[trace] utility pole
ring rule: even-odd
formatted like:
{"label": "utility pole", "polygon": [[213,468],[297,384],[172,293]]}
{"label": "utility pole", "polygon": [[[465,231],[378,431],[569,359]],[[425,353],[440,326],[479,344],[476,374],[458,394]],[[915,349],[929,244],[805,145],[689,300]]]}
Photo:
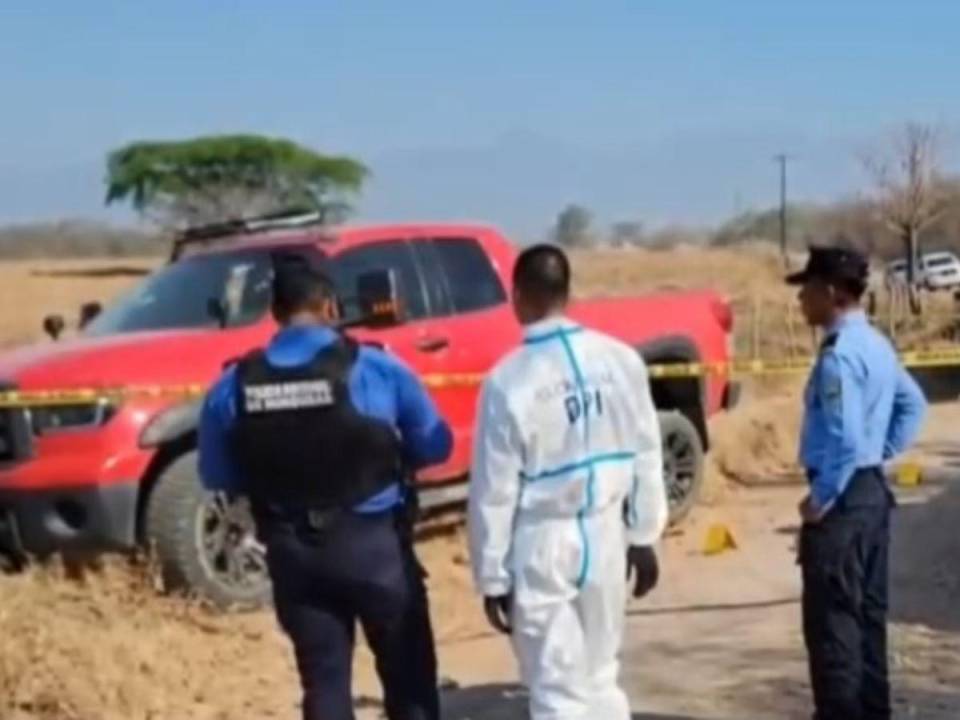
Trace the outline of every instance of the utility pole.
{"label": "utility pole", "polygon": [[780,164],[780,249],[783,262],[786,269],[789,269],[789,261],[787,251],[787,211],[786,194],[787,190],[786,183],[786,166],[788,158],[786,154],[780,153],[773,158]]}

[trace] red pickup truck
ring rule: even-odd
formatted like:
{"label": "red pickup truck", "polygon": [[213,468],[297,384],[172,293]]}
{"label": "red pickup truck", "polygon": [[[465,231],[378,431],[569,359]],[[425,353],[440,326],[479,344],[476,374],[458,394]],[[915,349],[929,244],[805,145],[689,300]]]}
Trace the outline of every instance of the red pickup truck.
{"label": "red pickup truck", "polygon": [[[449,462],[423,472],[416,480],[423,508],[464,500],[478,388],[485,372],[520,339],[521,331],[511,312],[507,288],[516,250],[497,230],[486,226],[431,224],[328,228],[309,215],[234,222],[189,232],[178,239],[170,261],[90,320],[75,338],[15,350],[0,356],[0,389],[27,391],[53,389],[209,385],[230,360],[267,341],[275,329],[269,314],[270,250],[291,246],[318,255],[344,295],[352,295],[364,275],[388,272],[403,310],[402,319],[390,326],[355,327],[348,332],[397,354],[420,373],[455,432],[455,447]],[[0,551],[20,561],[62,551],[121,551],[151,545],[169,586],[190,590],[221,605],[262,603],[270,587],[244,502],[204,493],[197,480],[195,442],[200,400],[194,398],[136,395],[127,398],[0,410]],[[574,303],[571,317],[630,343],[650,364],[728,360],[733,317],[726,301],[711,291],[669,293]],[[736,387],[724,374],[652,381],[664,437],[665,473],[673,520],[681,519],[697,498],[708,441],[707,418],[736,401]]]}

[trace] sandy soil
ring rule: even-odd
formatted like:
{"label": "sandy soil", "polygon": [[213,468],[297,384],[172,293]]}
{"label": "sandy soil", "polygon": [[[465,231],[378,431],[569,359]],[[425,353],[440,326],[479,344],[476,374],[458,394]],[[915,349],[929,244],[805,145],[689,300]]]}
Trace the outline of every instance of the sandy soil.
{"label": "sandy soil", "polygon": [[[52,720],[296,718],[298,695],[289,649],[269,612],[221,616],[179,600],[159,597],[149,589],[144,571],[113,561],[83,581],[66,580],[60,567],[0,579],[0,717],[4,720]],[[652,597],[631,607],[623,676],[641,718],[719,720],[723,718],[802,718],[808,710],[804,658],[799,632],[798,577],[794,561],[795,505],[802,487],[786,473],[773,482],[726,483],[662,547],[663,581]],[[960,446],[949,436],[960,415],[953,407],[937,407],[919,452],[937,471],[917,490],[903,491],[895,544],[893,656],[900,717],[955,718],[960,714],[960,611],[958,607],[960,538],[953,529],[960,510],[960,488],[950,467],[960,462]],[[454,528],[422,542],[419,550],[428,569],[445,690],[445,717],[463,720],[504,720],[523,717],[523,692],[516,685],[515,663],[505,642],[486,629],[470,584],[461,528]],[[791,449],[761,439],[768,431],[762,405],[750,405],[728,421],[747,448],[758,447],[773,467],[789,468]],[[378,690],[368,653],[361,647],[356,664],[357,703],[361,718],[379,718]],[[704,556],[701,546],[708,525],[719,522],[730,526],[739,548],[719,556]]]}
{"label": "sandy soil", "polygon": [[[800,581],[795,563],[796,505],[803,487],[787,479],[749,487],[733,486],[662,544],[663,579],[651,598],[631,605],[623,676],[634,702],[635,717],[650,720],[709,720],[809,718],[809,693],[799,619]],[[900,507],[895,520],[891,622],[891,655],[897,718],[940,720],[960,717],[960,609],[956,602],[960,580],[960,538],[954,530],[960,511],[960,452],[948,436],[960,416],[957,407],[936,407],[917,455],[928,468],[923,486],[912,490],[899,489]],[[482,638],[443,647],[445,668],[465,689],[446,694],[447,717],[465,720],[505,720],[523,717],[523,693],[516,689],[510,652],[501,638]],[[720,522],[732,529],[738,549],[718,556],[705,556],[702,545],[707,526]]]}

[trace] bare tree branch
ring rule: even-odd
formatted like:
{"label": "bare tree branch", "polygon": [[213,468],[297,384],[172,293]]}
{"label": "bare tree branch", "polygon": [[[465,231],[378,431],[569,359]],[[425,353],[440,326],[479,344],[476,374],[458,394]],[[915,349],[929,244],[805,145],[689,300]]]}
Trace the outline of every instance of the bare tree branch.
{"label": "bare tree branch", "polygon": [[[908,123],[896,136],[889,151],[865,155],[862,159],[864,167],[872,177],[876,190],[876,200],[885,223],[902,241],[907,262],[907,278],[913,292],[917,289],[916,267],[921,232],[939,219],[949,206],[949,190],[939,171],[939,161],[941,134],[937,129],[918,123]],[[919,302],[913,310],[919,312]]]}
{"label": "bare tree branch", "polygon": [[898,232],[910,229],[918,233],[937,220],[947,207],[948,197],[939,169],[940,132],[928,126],[913,123],[905,126],[894,140],[892,154],[865,156],[864,166],[873,178],[879,196],[878,200],[887,224]]}

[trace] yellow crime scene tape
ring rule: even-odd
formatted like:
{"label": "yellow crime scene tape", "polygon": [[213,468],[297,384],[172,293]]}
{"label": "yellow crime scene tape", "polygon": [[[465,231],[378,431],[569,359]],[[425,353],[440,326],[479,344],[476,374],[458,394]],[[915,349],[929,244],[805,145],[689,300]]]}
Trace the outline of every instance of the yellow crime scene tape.
{"label": "yellow crime scene tape", "polygon": [[[118,402],[129,399],[169,399],[192,400],[202,398],[208,390],[208,385],[192,384],[179,386],[139,385],[110,388],[71,388],[40,390],[0,391],[0,409],[50,406],[63,406]],[[647,367],[651,378],[690,378],[713,375],[724,376],[750,376],[791,374],[809,371],[814,361],[813,357],[789,359],[750,359],[713,363],[681,363],[652,364]],[[906,367],[925,368],[960,366],[960,349],[942,349],[938,350],[911,351],[900,353],[899,358]],[[479,373],[451,373],[447,374],[429,374],[422,376],[422,380],[429,389],[444,389],[479,386],[485,376]]]}

